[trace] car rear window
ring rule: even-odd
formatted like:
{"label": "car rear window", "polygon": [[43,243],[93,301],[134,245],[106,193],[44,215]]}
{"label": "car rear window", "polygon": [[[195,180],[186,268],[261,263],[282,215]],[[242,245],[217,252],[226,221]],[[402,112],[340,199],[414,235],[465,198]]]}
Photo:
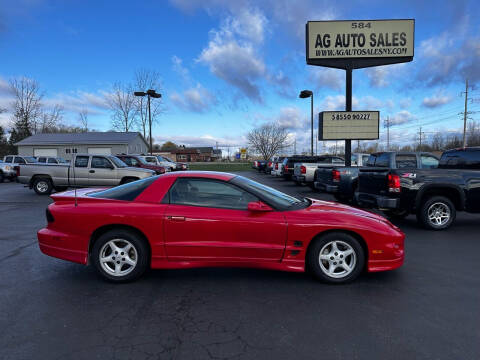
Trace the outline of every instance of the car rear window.
{"label": "car rear window", "polygon": [[155,176],[140,180],[139,180],[115,187],[108,189],[89,194],[88,196],[98,198],[110,199],[128,201],[132,201],[136,199],[140,194],[154,182],[158,178]]}
{"label": "car rear window", "polygon": [[396,164],[398,169],[407,168],[415,168],[417,167],[417,163],[416,156],[412,154],[410,155],[396,155]]}

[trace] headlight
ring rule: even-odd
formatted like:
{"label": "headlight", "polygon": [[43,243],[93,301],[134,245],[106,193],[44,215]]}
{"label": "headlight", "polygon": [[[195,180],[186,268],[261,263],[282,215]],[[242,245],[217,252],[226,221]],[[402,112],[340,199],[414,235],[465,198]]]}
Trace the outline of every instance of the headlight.
{"label": "headlight", "polygon": [[5,170],[7,171],[11,171],[12,169],[12,167],[7,165],[6,167],[5,165]]}

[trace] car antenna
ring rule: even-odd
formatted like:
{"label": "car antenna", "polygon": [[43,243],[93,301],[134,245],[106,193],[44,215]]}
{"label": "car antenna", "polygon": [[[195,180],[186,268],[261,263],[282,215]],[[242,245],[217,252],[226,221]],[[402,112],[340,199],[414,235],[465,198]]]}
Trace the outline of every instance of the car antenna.
{"label": "car antenna", "polygon": [[74,206],[76,207],[78,206],[77,199],[77,193],[76,180],[75,173],[76,157],[76,153],[73,158],[73,170],[74,188]]}

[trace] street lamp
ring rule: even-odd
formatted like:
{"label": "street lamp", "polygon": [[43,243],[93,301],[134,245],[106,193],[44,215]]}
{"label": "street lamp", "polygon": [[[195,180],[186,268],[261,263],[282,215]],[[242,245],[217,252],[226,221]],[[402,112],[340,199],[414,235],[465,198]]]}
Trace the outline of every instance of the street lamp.
{"label": "street lamp", "polygon": [[313,154],[313,92],[309,90],[302,90],[299,95],[299,98],[311,98],[311,155],[313,156],[314,152]]}
{"label": "street lamp", "polygon": [[161,94],[157,93],[156,94],[156,90],[150,89],[145,92],[139,91],[134,92],[134,95],[140,97],[147,96],[148,105],[149,121],[149,139],[150,151],[150,155],[152,155],[153,146],[152,145],[152,123],[151,116],[150,99],[151,97],[156,98],[161,98]]}

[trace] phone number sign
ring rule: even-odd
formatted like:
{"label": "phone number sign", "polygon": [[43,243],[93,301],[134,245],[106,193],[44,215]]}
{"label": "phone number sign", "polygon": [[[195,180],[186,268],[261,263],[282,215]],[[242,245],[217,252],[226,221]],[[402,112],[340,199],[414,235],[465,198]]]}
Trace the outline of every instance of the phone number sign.
{"label": "phone number sign", "polygon": [[324,111],[319,114],[319,126],[318,128],[319,140],[375,140],[379,138],[379,122],[380,118],[379,111]]}

